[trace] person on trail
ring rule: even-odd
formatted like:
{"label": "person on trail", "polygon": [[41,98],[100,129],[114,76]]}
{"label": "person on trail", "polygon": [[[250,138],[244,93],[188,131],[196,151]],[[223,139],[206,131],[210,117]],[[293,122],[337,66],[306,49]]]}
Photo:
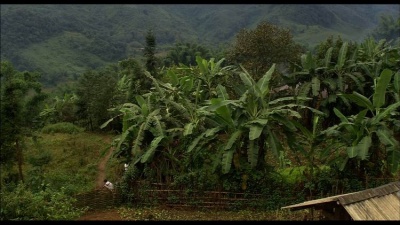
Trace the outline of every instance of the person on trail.
{"label": "person on trail", "polygon": [[126,163],[125,162],[124,167],[126,173],[128,170],[128,166],[130,166]]}
{"label": "person on trail", "polygon": [[114,186],[111,182],[106,179],[104,179],[104,183],[105,183],[104,187],[108,188],[111,192],[112,191],[114,190]]}

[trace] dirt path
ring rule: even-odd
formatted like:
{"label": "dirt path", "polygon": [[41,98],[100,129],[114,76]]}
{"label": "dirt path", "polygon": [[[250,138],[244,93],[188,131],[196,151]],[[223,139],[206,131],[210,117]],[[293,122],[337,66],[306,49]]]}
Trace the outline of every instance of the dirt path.
{"label": "dirt path", "polygon": [[[106,173],[105,171],[106,165],[113,152],[114,148],[115,147],[110,147],[110,148],[106,155],[100,162],[98,165],[98,172],[96,184],[96,189],[102,188],[104,184],[104,179],[106,179]],[[105,138],[105,142],[106,141],[109,143],[111,143],[111,139],[109,138]]]}

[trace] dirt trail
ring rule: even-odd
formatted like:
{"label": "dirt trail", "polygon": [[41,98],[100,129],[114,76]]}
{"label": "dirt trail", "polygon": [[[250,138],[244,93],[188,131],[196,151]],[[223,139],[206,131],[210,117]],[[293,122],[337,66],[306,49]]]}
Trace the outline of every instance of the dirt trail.
{"label": "dirt trail", "polygon": [[113,148],[110,148],[109,152],[107,154],[100,162],[98,166],[98,174],[96,184],[96,188],[102,188],[102,187],[104,184],[104,180],[106,177],[106,175],[105,170],[107,161],[108,161],[112,154],[113,150]]}
{"label": "dirt trail", "polygon": [[[104,179],[106,179],[106,173],[105,171],[106,165],[113,152],[114,148],[115,147],[110,147],[110,148],[106,155],[100,162],[98,165],[98,172],[96,184],[96,189],[102,188],[104,184]],[[104,139],[106,142],[111,143],[111,139],[108,137]]]}

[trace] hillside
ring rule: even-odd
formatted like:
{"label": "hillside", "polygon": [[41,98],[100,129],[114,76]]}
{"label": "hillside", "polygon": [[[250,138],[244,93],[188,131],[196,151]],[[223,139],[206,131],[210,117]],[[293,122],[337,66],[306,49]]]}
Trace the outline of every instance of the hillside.
{"label": "hillside", "polygon": [[180,41],[189,42],[197,42],[210,48],[220,46],[228,46],[234,39],[239,30],[245,28],[250,29],[256,27],[258,23],[265,20],[290,29],[296,41],[310,48],[331,35],[340,35],[343,39],[358,41],[363,39],[377,24],[381,14],[399,16],[400,5],[332,5],[322,4],[318,5],[308,4],[264,4],[260,5],[252,4],[233,5],[223,4],[161,4],[115,5],[43,4],[32,5],[16,4],[1,4],[1,59],[11,61],[18,70],[37,70],[42,73],[46,83],[53,85],[58,82],[75,77],[87,69],[94,69],[110,63],[114,63],[129,56],[138,57],[142,56],[142,49],[145,43],[145,34],[151,28],[156,36],[158,51],[166,51],[175,43]]}

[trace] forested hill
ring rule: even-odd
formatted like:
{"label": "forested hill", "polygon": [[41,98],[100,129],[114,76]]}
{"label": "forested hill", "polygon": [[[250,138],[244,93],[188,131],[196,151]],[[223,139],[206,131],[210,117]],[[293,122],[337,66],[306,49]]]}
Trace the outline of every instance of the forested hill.
{"label": "forested hill", "polygon": [[18,70],[37,70],[46,75],[49,83],[56,76],[65,76],[78,74],[89,68],[95,68],[103,66],[109,63],[114,63],[129,56],[140,56],[145,42],[144,36],[149,29],[153,30],[157,41],[158,51],[165,51],[176,42],[194,42],[210,47],[225,46],[232,41],[239,30],[243,28],[255,28],[260,21],[267,21],[289,28],[295,40],[310,48],[320,41],[325,39],[331,35],[339,35],[346,40],[360,41],[378,24],[380,15],[392,15],[398,18],[400,10],[400,5],[360,5],[344,4],[333,5],[323,4],[319,5],[307,4],[265,4],[261,5],[249,4],[232,5],[218,4],[203,4],[199,5],[189,4],[129,4],[125,5],[101,4],[82,5],[78,4],[34,4],[30,5],[12,4],[1,4],[1,59],[11,61]]}

